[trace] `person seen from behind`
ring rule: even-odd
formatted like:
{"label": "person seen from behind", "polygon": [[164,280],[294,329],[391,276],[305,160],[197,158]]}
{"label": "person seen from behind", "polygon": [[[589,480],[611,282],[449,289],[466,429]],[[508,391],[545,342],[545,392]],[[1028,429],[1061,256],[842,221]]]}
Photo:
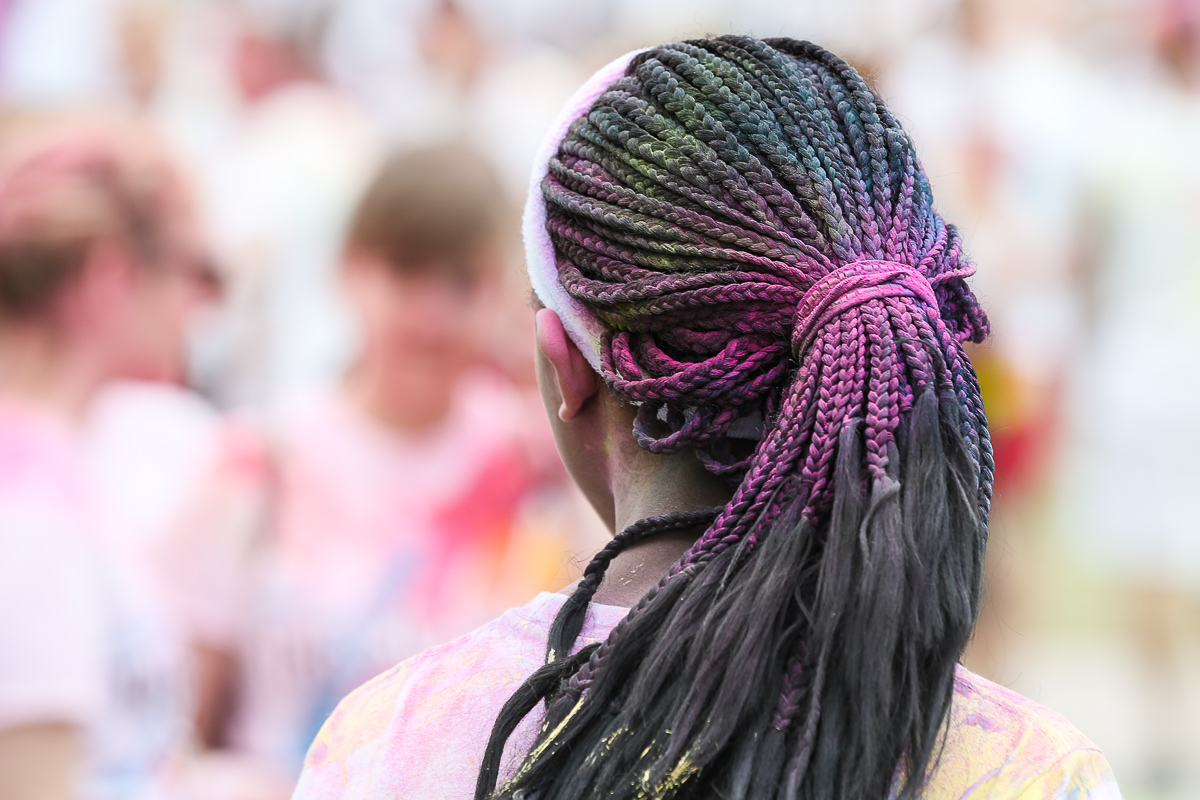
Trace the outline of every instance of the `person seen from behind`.
{"label": "person seen from behind", "polygon": [[575,95],[550,133],[533,177],[525,218],[527,264],[537,296],[537,367],[545,405],[567,468],[614,533],[576,585],[558,595],[542,594],[455,642],[403,661],[344,700],[312,745],[297,800],[348,798],[837,798],[1118,798],[1119,790],[1103,754],[1062,716],[965,670],[958,662],[977,617],[994,465],[978,385],[962,345],[985,339],[989,322],[964,280],[974,271],[956,230],[940,217],[910,140],[882,100],[847,62],[809,42],[729,36],[661,45],[626,55],[603,69]]}
{"label": "person seen from behind", "polygon": [[182,185],[149,132],[121,120],[14,113],[0,122],[0,796],[8,800],[150,800],[167,796],[187,729],[182,649],[148,564],[127,548],[129,541],[109,518],[85,467],[85,420],[94,396],[116,379],[175,380],[182,374],[187,323],[210,292],[210,274],[193,228]]}

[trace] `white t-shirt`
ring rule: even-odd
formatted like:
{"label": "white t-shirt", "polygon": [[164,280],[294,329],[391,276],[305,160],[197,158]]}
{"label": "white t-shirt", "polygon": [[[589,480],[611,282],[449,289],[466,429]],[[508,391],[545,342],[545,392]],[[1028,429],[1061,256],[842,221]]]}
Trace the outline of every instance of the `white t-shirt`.
{"label": "white t-shirt", "polygon": [[69,459],[67,442],[53,429],[35,430],[43,421],[31,419],[27,429],[13,432],[13,414],[0,411],[0,642],[0,729],[55,719],[84,725],[96,719],[103,705],[102,617],[92,599],[98,587],[92,557],[82,543],[76,475],[64,468]]}
{"label": "white t-shirt", "polygon": [[169,763],[186,724],[181,651],[163,614],[164,608],[140,559],[132,558],[108,530],[85,477],[78,435],[63,424],[34,411],[10,405],[0,407],[0,729],[47,721],[64,721],[80,725],[87,733],[84,797],[96,800],[155,800],[166,795]]}
{"label": "white t-shirt", "polygon": [[104,505],[104,514],[113,524],[113,529],[134,547],[153,555],[200,480],[211,470],[221,430],[221,415],[201,397],[189,389],[165,383],[140,381],[119,381],[107,386],[91,404],[86,424],[85,463],[89,484]]}

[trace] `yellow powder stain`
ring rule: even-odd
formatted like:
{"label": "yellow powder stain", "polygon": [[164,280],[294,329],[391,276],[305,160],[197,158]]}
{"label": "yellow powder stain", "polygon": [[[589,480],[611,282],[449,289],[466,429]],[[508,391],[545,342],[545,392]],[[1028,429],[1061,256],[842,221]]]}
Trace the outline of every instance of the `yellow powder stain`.
{"label": "yellow powder stain", "polygon": [[506,788],[522,777],[528,770],[530,765],[537,761],[557,736],[561,734],[566,726],[582,706],[585,700],[581,697],[575,704],[567,715],[543,741],[531,750],[520,770],[506,784]]}

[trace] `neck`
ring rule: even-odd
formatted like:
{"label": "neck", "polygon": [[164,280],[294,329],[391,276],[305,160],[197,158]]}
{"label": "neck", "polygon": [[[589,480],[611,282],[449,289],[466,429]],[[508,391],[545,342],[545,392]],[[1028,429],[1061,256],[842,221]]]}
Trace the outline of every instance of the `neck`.
{"label": "neck", "polygon": [[621,477],[614,487],[614,503],[615,533],[640,520],[673,512],[695,510],[723,504],[728,501],[731,491],[726,483],[706,470],[691,448],[669,456],[657,456],[639,449],[614,468],[614,474]]}
{"label": "neck", "polygon": [[17,402],[37,407],[75,423],[82,420],[92,399],[107,377],[102,361],[91,353],[83,352],[43,325],[15,322],[0,326],[0,395]]}
{"label": "neck", "polygon": [[[614,512],[616,532],[638,521],[650,517],[723,505],[730,499],[732,491],[724,481],[708,472],[690,449],[668,456],[656,456],[639,449],[626,453],[625,464],[617,465],[612,474],[621,476],[621,483],[614,486]],[[705,529],[701,527],[656,534],[629,546],[612,561],[593,600],[601,604],[631,607],[646,594],[695,542]]]}

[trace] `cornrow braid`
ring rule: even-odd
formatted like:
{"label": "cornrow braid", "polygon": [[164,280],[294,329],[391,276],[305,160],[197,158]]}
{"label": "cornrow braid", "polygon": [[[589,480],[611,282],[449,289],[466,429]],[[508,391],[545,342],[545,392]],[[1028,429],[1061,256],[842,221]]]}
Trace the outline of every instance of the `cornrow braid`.
{"label": "cornrow braid", "polygon": [[[979,387],[962,343],[987,337],[988,320],[964,280],[972,273],[957,231],[940,217],[910,140],[885,104],[849,64],[809,42],[726,37],[661,45],[638,54],[570,129],[551,159],[541,188],[560,287],[602,324],[597,363],[610,390],[638,408],[632,435],[651,453],[673,453],[692,447],[709,470],[730,480],[734,496],[724,508],[641,521],[620,534],[596,558],[551,628],[546,665],[513,697],[494,729],[475,797],[548,800],[584,798],[833,798],[864,800],[917,796],[934,768],[938,737],[951,701],[955,665],[977,618],[993,464]],[[569,656],[607,564],[623,546],[658,531],[703,526],[704,534],[602,642]],[[500,752],[516,723],[544,699],[547,709],[539,735],[514,776],[496,787]]]}

